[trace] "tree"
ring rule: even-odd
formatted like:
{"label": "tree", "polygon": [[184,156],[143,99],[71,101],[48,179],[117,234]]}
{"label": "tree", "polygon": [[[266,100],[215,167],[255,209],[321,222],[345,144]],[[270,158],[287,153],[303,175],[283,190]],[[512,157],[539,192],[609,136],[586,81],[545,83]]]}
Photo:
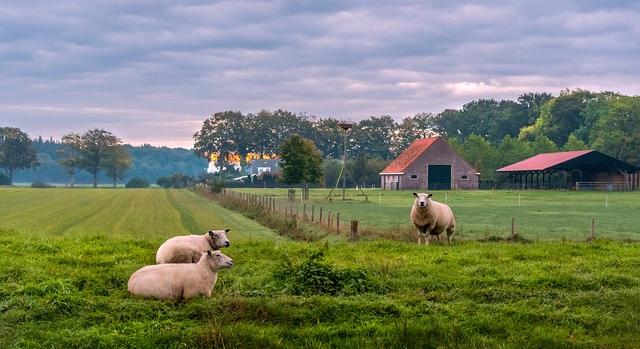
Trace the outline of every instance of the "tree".
{"label": "tree", "polygon": [[348,149],[350,149],[350,153],[355,157],[363,155],[377,156],[384,159],[389,159],[393,157],[391,150],[391,139],[396,128],[396,124],[390,116],[381,116],[379,117],[373,117],[361,121],[355,125],[350,132]]}
{"label": "tree", "polygon": [[239,111],[227,111],[215,113],[204,121],[200,131],[194,133],[194,150],[196,154],[208,160],[212,160],[212,155],[217,155],[216,161],[216,165],[221,168],[226,164],[226,160],[230,154],[237,153],[241,159],[244,159],[249,150],[251,139],[247,118]]}
{"label": "tree", "polygon": [[608,112],[599,119],[591,133],[592,145],[593,149],[597,150],[628,162],[636,166],[640,166],[640,97],[624,97],[611,101],[612,105]]}
{"label": "tree", "polygon": [[548,138],[542,135],[538,135],[535,139],[531,144],[531,148],[533,155],[544,153],[556,152],[557,148],[556,144]]}
{"label": "tree", "polygon": [[69,177],[69,182],[71,187],[74,187],[74,183],[75,175],[80,168],[82,159],[81,155],[82,139],[81,135],[73,133],[63,135],[62,140],[62,144],[57,151],[58,156],[61,157],[56,161],[60,164],[64,171]]}
{"label": "tree", "polygon": [[522,160],[532,156],[532,152],[531,145],[529,142],[507,135],[503,140],[501,144],[498,149],[499,158],[498,159],[498,167],[502,167]]}
{"label": "tree", "polygon": [[586,108],[589,101],[595,98],[595,94],[589,91],[578,89],[574,91],[564,91],[557,97],[552,99],[545,103],[541,109],[540,115],[534,125],[522,129],[519,136],[528,140],[534,139],[540,135],[547,137],[555,143],[560,144],[566,143],[568,136],[584,124],[584,116],[583,112]]}
{"label": "tree", "polygon": [[25,169],[34,168],[39,165],[35,149],[33,148],[31,140],[26,133],[17,128],[5,127],[0,127],[0,166],[8,180],[9,184],[13,184],[13,177],[16,172]]}
{"label": "tree", "polygon": [[132,161],[131,155],[129,153],[121,144],[116,144],[108,147],[102,160],[101,166],[105,171],[108,177],[112,179],[114,188],[117,188],[117,179],[123,179],[127,170],[131,167]]}
{"label": "tree", "polygon": [[589,149],[588,148],[587,144],[581,140],[577,138],[574,134],[571,134],[568,138],[568,139],[566,143],[563,147],[564,152],[565,151],[585,150]]}
{"label": "tree", "polygon": [[105,158],[106,157],[111,148],[121,144],[121,140],[110,132],[102,129],[96,129],[85,132],[81,137],[81,156],[80,167],[89,172],[93,177],[93,187],[97,188],[97,178],[98,174],[105,164]]}
{"label": "tree", "polygon": [[280,164],[282,172],[280,180],[287,184],[316,184],[321,182],[322,178],[322,154],[316,147],[311,140],[305,139],[296,134],[291,137],[281,146],[280,150],[281,160]]}
{"label": "tree", "polygon": [[406,149],[412,143],[416,140],[421,138],[425,138],[429,136],[433,133],[433,122],[435,119],[434,115],[430,113],[419,113],[412,117],[408,117],[402,120],[402,121],[397,127],[397,131],[392,139],[393,149],[393,154],[396,156]]}
{"label": "tree", "polygon": [[156,182],[157,185],[162,187],[166,189],[171,188],[172,184],[171,178],[166,176],[162,176],[164,177],[159,177]]}
{"label": "tree", "polygon": [[331,118],[324,119],[320,119],[313,122],[314,135],[313,140],[314,142],[325,157],[336,159],[341,157],[343,149],[343,143],[344,131],[337,125],[340,123],[337,119]]}
{"label": "tree", "polygon": [[498,155],[495,148],[483,137],[473,134],[471,134],[462,145],[462,152],[461,156],[468,162],[478,171],[481,173],[481,180],[491,180],[495,178],[495,174],[494,172],[497,167]]}
{"label": "tree", "polygon": [[126,183],[125,187],[128,188],[148,188],[150,185],[148,181],[144,178],[140,177],[134,177]]}

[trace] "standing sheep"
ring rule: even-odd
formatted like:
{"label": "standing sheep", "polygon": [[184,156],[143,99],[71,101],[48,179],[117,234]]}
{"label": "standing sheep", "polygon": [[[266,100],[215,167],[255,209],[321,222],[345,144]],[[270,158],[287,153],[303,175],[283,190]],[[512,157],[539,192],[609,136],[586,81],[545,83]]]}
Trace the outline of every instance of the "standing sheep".
{"label": "standing sheep", "polygon": [[159,264],[146,266],[133,273],[128,282],[128,291],[132,294],[150,298],[175,300],[192,298],[200,295],[210,297],[217,280],[217,269],[230,268],[233,264],[233,260],[219,251],[206,250],[196,264]]}
{"label": "standing sheep", "polygon": [[424,235],[425,240],[425,244],[429,245],[430,236],[437,236],[439,241],[439,235],[446,230],[448,243],[451,244],[451,236],[453,235],[455,226],[455,218],[453,213],[449,206],[445,204],[437,202],[431,199],[433,194],[421,193],[412,193],[416,198],[412,207],[410,218],[413,223],[418,230],[418,244],[421,244],[421,239]]}
{"label": "standing sheep", "polygon": [[167,263],[195,263],[199,261],[202,252],[210,249],[214,250],[218,250],[222,247],[229,247],[230,243],[226,235],[231,229],[211,231],[207,233],[200,235],[176,236],[164,242],[159,248],[156,254],[156,263],[160,264]]}

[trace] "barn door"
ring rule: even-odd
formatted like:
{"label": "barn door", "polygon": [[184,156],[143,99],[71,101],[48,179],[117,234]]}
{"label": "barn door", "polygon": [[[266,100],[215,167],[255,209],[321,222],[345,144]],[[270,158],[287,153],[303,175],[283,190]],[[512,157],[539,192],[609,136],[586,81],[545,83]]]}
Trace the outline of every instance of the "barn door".
{"label": "barn door", "polygon": [[428,165],[428,190],[451,190],[451,165]]}

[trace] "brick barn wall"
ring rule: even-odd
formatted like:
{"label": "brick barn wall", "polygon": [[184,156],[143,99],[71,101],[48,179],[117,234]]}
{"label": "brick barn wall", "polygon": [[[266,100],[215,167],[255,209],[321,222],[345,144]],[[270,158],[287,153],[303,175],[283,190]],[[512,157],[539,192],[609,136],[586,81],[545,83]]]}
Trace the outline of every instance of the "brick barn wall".
{"label": "brick barn wall", "polygon": [[[418,190],[429,190],[428,185],[428,165],[451,165],[452,169],[452,189],[478,189],[478,177],[475,170],[463,159],[440,137],[436,142],[429,147],[425,152],[408,166],[401,177],[400,181],[401,189]],[[418,174],[417,180],[411,180],[411,175]],[[462,175],[467,175],[468,180],[462,180]]]}

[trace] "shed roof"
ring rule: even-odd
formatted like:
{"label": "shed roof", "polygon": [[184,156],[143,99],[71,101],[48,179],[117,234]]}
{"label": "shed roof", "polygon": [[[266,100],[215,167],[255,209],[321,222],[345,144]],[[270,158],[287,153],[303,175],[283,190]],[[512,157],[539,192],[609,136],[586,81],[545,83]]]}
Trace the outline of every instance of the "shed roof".
{"label": "shed roof", "polygon": [[380,174],[402,174],[411,163],[415,160],[422,154],[441,137],[439,136],[432,137],[420,139],[415,141],[404,151],[383,170]]}
{"label": "shed roof", "polygon": [[496,170],[496,172],[516,172],[541,171],[553,169],[556,170],[570,170],[574,168],[586,167],[604,169],[618,169],[628,171],[636,171],[635,167],[625,162],[593,150],[581,150],[579,151],[572,151],[548,153],[539,154],[534,156]]}

